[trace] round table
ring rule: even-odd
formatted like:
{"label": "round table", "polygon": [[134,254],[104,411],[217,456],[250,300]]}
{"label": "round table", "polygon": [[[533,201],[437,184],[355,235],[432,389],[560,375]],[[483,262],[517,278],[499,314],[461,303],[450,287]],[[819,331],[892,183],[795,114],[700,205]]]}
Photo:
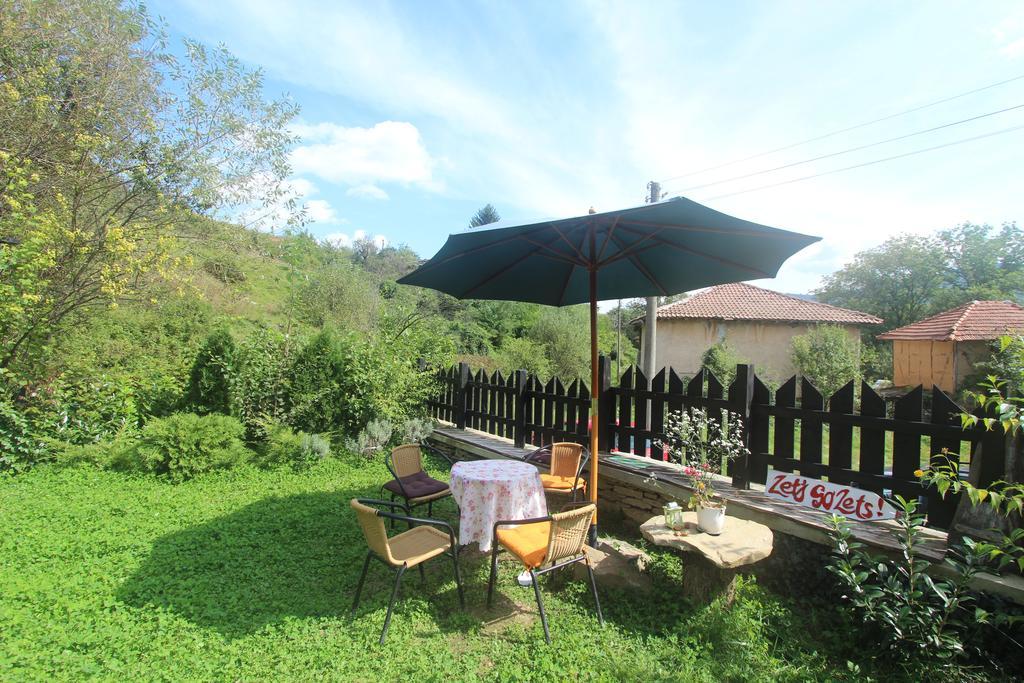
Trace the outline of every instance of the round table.
{"label": "round table", "polygon": [[474,542],[478,543],[481,551],[490,552],[494,523],[498,521],[524,519],[545,516],[547,511],[544,493],[538,470],[531,464],[513,461],[493,460],[461,461],[454,464],[451,471],[450,486],[452,494],[460,509],[459,544],[464,545]]}

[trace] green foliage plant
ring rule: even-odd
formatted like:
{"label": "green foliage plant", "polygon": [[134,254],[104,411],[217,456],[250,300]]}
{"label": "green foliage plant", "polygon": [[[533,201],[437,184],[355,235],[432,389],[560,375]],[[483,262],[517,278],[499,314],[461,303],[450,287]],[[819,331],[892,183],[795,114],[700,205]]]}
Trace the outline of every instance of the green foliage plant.
{"label": "green foliage plant", "polygon": [[331,449],[329,441],[321,435],[294,430],[286,425],[278,423],[265,428],[266,441],[259,446],[260,464],[267,466],[275,466],[288,465],[296,469],[305,469],[331,456]]}
{"label": "green foliage plant", "polygon": [[367,459],[371,459],[377,454],[383,452],[391,443],[394,433],[393,424],[386,420],[371,420],[357,435],[350,445],[351,450],[362,455]]}
{"label": "green foliage plant", "polygon": [[434,423],[431,419],[417,418],[411,418],[402,425],[401,431],[403,443],[410,443],[419,444],[424,443],[434,430]]}
{"label": "green foliage plant", "polygon": [[799,373],[808,379],[822,392],[825,397],[829,397],[845,385],[859,376],[859,343],[849,335],[843,327],[836,325],[820,325],[813,328],[806,333],[793,338],[791,354],[793,362]]}
{"label": "green foliage plant", "polygon": [[234,340],[229,331],[224,328],[212,331],[200,348],[193,363],[184,400],[185,406],[190,410],[199,414],[218,413],[228,415],[232,414],[231,389],[231,382],[237,371],[236,366],[237,351]]}
{"label": "green foliage plant", "polygon": [[293,341],[291,337],[276,331],[260,327],[238,344],[235,373],[231,383],[231,400],[232,412],[245,425],[247,441],[254,442],[260,441],[265,435],[263,428],[267,420],[280,421],[284,419],[291,380],[290,376]]}
{"label": "green foliage plant", "polygon": [[44,445],[32,432],[31,426],[22,413],[6,398],[0,397],[0,472],[21,472],[45,457],[47,451]]}
{"label": "green foliage plant", "polygon": [[174,483],[179,483],[216,469],[229,469],[251,459],[252,453],[242,441],[246,429],[236,418],[220,414],[198,415],[191,413],[178,413],[165,418],[158,418],[151,421],[142,429],[137,445],[132,450],[130,468],[162,476]]}
{"label": "green foliage plant", "polygon": [[843,592],[843,597],[869,631],[863,634],[865,641],[880,644],[887,655],[896,660],[919,660],[933,658],[947,662],[965,655],[965,641],[977,625],[988,622],[988,614],[977,606],[977,594],[968,589],[973,578],[985,566],[985,549],[968,538],[960,549],[951,549],[944,562],[953,575],[948,579],[934,579],[927,571],[931,564],[921,556],[919,545],[925,519],[917,510],[917,502],[897,496],[895,503],[902,513],[897,519],[898,530],[894,532],[901,549],[901,558],[894,559],[869,553],[863,544],[855,540],[849,524],[843,517],[832,515],[830,522],[834,552],[828,568],[836,577]]}
{"label": "green foliage plant", "polygon": [[725,340],[721,340],[707,349],[702,356],[701,362],[703,367],[710,371],[726,388],[731,385],[735,378],[736,366],[746,362]]}

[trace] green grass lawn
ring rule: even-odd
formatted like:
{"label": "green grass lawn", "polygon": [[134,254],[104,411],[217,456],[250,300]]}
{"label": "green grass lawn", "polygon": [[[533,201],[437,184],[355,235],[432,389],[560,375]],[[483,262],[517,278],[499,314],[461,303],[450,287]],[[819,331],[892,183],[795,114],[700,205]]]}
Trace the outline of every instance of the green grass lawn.
{"label": "green grass lawn", "polygon": [[[375,564],[356,618],[347,615],[366,545],[347,505],[348,498],[374,494],[387,474],[380,462],[330,460],[307,472],[242,470],[209,475],[183,485],[89,469],[60,470],[46,466],[0,483],[0,680],[84,679],[159,680],[527,680],[847,680],[875,670],[865,653],[857,653],[837,622],[837,611],[794,604],[746,582],[734,606],[686,607],[666,582],[652,595],[600,588],[608,627],[600,629],[585,582],[559,580],[544,587],[554,643],[546,646],[530,590],[515,586],[516,565],[503,561],[495,609],[484,607],[487,565],[481,556],[464,557],[468,612],[459,611],[448,561],[430,563],[425,588],[414,573],[408,577],[385,647],[377,646],[391,578]],[[455,509],[449,500],[439,514],[452,518]]]}

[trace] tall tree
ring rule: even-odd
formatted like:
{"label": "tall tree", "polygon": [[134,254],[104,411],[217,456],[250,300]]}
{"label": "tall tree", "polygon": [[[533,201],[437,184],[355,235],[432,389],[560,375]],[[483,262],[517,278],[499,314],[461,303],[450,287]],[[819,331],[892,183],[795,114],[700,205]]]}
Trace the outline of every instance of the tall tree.
{"label": "tall tree", "polygon": [[474,214],[469,224],[470,229],[493,223],[499,222],[501,218],[495,208],[489,202]]}
{"label": "tall tree", "polygon": [[901,235],[891,238],[878,247],[858,253],[851,262],[826,278],[815,294],[824,302],[871,313],[885,319],[884,328],[889,329],[912,323],[937,312],[977,299],[1024,299],[1024,233],[1014,222],[997,227],[966,223],[937,233],[935,236]]}
{"label": "tall tree", "polygon": [[820,300],[827,303],[870,313],[884,319],[885,328],[890,329],[911,323],[937,311],[935,294],[946,280],[943,246],[934,238],[916,235],[899,235],[888,240],[878,247],[858,253],[851,263],[825,278],[821,286],[815,293]]}
{"label": "tall tree", "polygon": [[294,140],[286,126],[298,111],[290,100],[264,101],[261,74],[246,69],[226,51],[186,41],[181,59],[165,48],[167,38],[140,5],[109,0],[0,0],[0,235],[18,243],[2,248],[0,308],[11,315],[0,316],[0,369],[9,370],[92,309],[124,300],[145,300],[144,287],[156,278],[174,280],[184,264],[171,248],[178,227],[198,213],[221,217],[243,213],[254,223],[296,214],[294,201],[287,196],[288,152]]}

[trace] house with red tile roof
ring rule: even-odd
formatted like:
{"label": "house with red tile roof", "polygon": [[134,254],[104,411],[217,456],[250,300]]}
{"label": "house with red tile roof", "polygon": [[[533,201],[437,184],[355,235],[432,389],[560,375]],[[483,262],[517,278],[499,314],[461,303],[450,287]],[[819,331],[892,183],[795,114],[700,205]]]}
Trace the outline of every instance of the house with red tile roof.
{"label": "house with red tile roof", "polygon": [[682,301],[660,307],[657,312],[656,367],[671,367],[681,374],[694,374],[700,369],[702,356],[708,348],[723,340],[740,356],[755,366],[758,375],[776,382],[785,380],[796,372],[790,357],[792,339],[821,324],[840,325],[859,345],[861,326],[881,324],[881,319],[868,314],[796,297],[743,283],[735,283],[716,286],[699,292]]}
{"label": "house with red tile roof", "polygon": [[899,386],[915,386],[922,383],[927,389],[934,385],[949,393],[961,388],[964,379],[974,372],[975,364],[991,356],[991,342],[1008,333],[1024,333],[1024,307],[1009,301],[973,301],[906,326],[878,335],[879,340],[893,340],[893,382]]}

